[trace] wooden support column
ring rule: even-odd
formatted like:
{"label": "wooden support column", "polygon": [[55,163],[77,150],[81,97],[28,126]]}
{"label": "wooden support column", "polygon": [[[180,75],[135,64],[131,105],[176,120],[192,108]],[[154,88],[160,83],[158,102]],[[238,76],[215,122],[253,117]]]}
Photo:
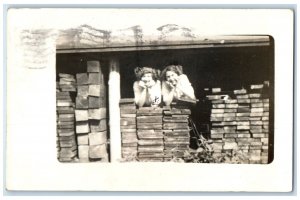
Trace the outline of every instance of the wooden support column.
{"label": "wooden support column", "polygon": [[117,59],[112,58],[109,63],[109,79],[108,83],[109,87],[109,113],[110,135],[110,158],[111,162],[119,162],[121,158],[121,144],[120,123],[120,110],[119,106],[120,94],[120,80],[119,67],[119,63]]}

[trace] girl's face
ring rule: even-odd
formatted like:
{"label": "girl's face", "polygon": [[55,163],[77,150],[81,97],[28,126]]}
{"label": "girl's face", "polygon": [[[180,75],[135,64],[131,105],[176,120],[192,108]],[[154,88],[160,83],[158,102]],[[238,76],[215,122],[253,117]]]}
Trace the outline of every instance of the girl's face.
{"label": "girl's face", "polygon": [[152,75],[151,73],[146,73],[141,77],[141,81],[143,81],[146,85],[150,83],[150,81],[152,81],[153,80]]}
{"label": "girl's face", "polygon": [[175,86],[177,84],[179,76],[178,75],[178,74],[172,71],[167,71],[166,74],[166,80],[171,83],[171,84]]}

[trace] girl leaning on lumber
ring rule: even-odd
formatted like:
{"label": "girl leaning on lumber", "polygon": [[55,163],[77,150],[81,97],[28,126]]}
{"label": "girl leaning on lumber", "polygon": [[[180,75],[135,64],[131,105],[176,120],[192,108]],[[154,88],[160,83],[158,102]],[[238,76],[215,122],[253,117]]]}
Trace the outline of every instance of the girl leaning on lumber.
{"label": "girl leaning on lumber", "polygon": [[138,67],[134,69],[137,80],[134,82],[133,86],[135,101],[136,105],[138,105],[138,107],[158,107],[161,102],[161,83],[159,80],[160,71],[149,67],[144,67],[140,68]]}
{"label": "girl leaning on lumber", "polygon": [[168,65],[162,72],[161,78],[162,80],[162,96],[164,104],[168,106],[169,105],[174,101],[182,99],[185,99],[196,100],[195,93],[194,95],[194,90],[188,78],[185,74],[183,74],[182,66],[178,65]]}

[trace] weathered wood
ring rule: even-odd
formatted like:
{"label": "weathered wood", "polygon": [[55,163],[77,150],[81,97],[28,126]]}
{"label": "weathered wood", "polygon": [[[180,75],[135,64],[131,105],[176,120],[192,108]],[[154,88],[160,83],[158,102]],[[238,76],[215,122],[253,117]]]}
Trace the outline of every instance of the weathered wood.
{"label": "weathered wood", "polygon": [[78,121],[80,122],[76,122],[76,132],[77,134],[88,133],[90,131],[89,127],[89,123],[86,121],[82,121],[84,122]]}
{"label": "weathered wood", "polygon": [[100,62],[98,61],[87,61],[87,72],[100,72]]}
{"label": "weathered wood", "polygon": [[89,121],[90,123],[91,132],[99,132],[106,131],[107,129],[107,123],[106,119],[103,119],[99,120],[91,120]]}
{"label": "weathered wood", "polygon": [[89,84],[93,84],[97,85],[96,84],[100,85],[102,82],[102,77],[100,73],[89,73],[88,78],[88,82]]}
{"label": "weathered wood", "polygon": [[100,108],[101,104],[101,98],[92,96],[89,96],[88,101],[88,107],[91,108]]}
{"label": "weathered wood", "polygon": [[106,108],[101,108],[97,109],[89,109],[88,112],[88,118],[91,119],[100,120],[107,117]]}
{"label": "weathered wood", "polygon": [[88,95],[89,90],[89,86],[87,85],[78,85],[77,88],[77,96],[83,97],[87,97]]}
{"label": "weathered wood", "polygon": [[146,146],[152,145],[155,146],[163,146],[164,144],[164,143],[163,139],[147,139],[143,140],[145,139],[140,139],[138,142],[139,145]]}
{"label": "weathered wood", "polygon": [[77,98],[76,96],[76,108],[79,109],[88,109],[89,105],[89,98],[87,97],[82,97],[78,96]]}
{"label": "weathered wood", "polygon": [[78,145],[88,145],[89,143],[89,135],[87,134],[79,134],[81,135],[77,135],[77,141]]}
{"label": "weathered wood", "polygon": [[138,125],[137,123],[137,128],[140,129],[162,129],[162,123],[139,123]]}
{"label": "weathered wood", "polygon": [[88,77],[87,73],[80,73],[76,74],[76,77],[77,85],[87,85],[88,83]]}
{"label": "weathered wood", "polygon": [[138,152],[163,152],[164,148],[163,146],[138,146]]}
{"label": "weathered wood", "polygon": [[136,118],[121,118],[120,123],[121,126],[134,125],[136,124]]}
{"label": "weathered wood", "polygon": [[162,123],[162,116],[138,116],[137,118],[137,122],[140,123]]}
{"label": "weathered wood", "polygon": [[100,95],[100,85],[89,85],[89,96],[94,96],[99,97]]}
{"label": "weathered wood", "polygon": [[99,145],[107,143],[107,132],[105,131],[101,132],[99,132],[89,133],[89,144],[92,145]]}
{"label": "weathered wood", "polygon": [[89,117],[88,112],[88,110],[75,110],[75,117],[76,121],[88,121]]}
{"label": "weathered wood", "polygon": [[87,145],[79,145],[78,148],[78,153],[79,159],[84,158],[89,158],[89,146]]}
{"label": "weathered wood", "polygon": [[89,148],[89,158],[95,159],[99,158],[103,158],[107,157],[107,155],[106,144],[103,144],[99,145],[90,145]]}

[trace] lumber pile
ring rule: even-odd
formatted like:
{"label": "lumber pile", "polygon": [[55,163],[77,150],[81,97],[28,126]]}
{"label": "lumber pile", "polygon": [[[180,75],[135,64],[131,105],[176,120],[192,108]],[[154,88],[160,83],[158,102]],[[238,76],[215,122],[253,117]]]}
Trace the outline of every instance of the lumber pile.
{"label": "lumber pile", "polygon": [[141,107],[137,109],[133,99],[120,99],[121,122],[122,154],[122,158],[127,161],[136,160],[142,162],[159,162],[170,161],[175,158],[184,158],[185,152],[189,150],[190,139],[188,119],[192,111],[185,105],[177,106],[179,105],[173,105],[170,107],[157,108],[159,107]]}
{"label": "lumber pile", "polygon": [[119,104],[120,106],[120,122],[121,128],[120,126],[121,131],[122,149],[122,158],[124,158],[129,161],[131,161],[136,160],[137,154],[137,150],[138,142],[136,124],[136,106],[134,102],[134,99],[130,98],[123,98],[125,99],[121,99]]}
{"label": "lumber pile", "polygon": [[190,137],[190,129],[188,123],[188,119],[191,113],[191,111],[188,107],[176,106],[176,104],[169,107],[165,106],[163,109],[163,123],[164,143],[164,147],[165,161],[168,161],[174,158],[184,158],[186,151],[189,151]]}
{"label": "lumber pile", "polygon": [[77,150],[77,146],[74,128],[75,119],[74,114],[74,104],[72,100],[72,96],[76,91],[75,80],[73,75],[60,73],[59,75],[59,82],[57,82],[56,94],[57,122],[57,143],[58,157],[59,161],[64,162],[70,162],[74,160],[77,156],[78,151]]}
{"label": "lumber pile", "polygon": [[106,90],[102,73],[99,61],[87,61],[87,73],[76,73],[77,86],[76,107],[75,113],[76,125],[76,131],[78,146],[78,154],[80,162],[99,161],[108,161],[107,140],[107,127],[106,96]]}
{"label": "lumber pile", "polygon": [[211,112],[210,116],[211,126],[211,138],[213,141],[214,152],[215,156],[233,155],[237,150],[242,151],[246,159],[243,159],[242,163],[259,164],[264,164],[268,163],[269,135],[269,110],[270,102],[268,92],[269,83],[267,81],[263,84],[258,84],[252,85],[248,88],[237,89],[232,92],[222,92],[221,89],[213,88],[210,93],[206,96],[209,101],[211,101]]}
{"label": "lumber pile", "polygon": [[160,108],[144,107],[140,107],[142,108],[137,109],[137,114],[136,118],[137,124],[138,146],[138,160],[141,162],[151,162],[164,161],[164,149],[163,134],[162,130],[163,126],[162,120],[163,116],[163,110]]}

